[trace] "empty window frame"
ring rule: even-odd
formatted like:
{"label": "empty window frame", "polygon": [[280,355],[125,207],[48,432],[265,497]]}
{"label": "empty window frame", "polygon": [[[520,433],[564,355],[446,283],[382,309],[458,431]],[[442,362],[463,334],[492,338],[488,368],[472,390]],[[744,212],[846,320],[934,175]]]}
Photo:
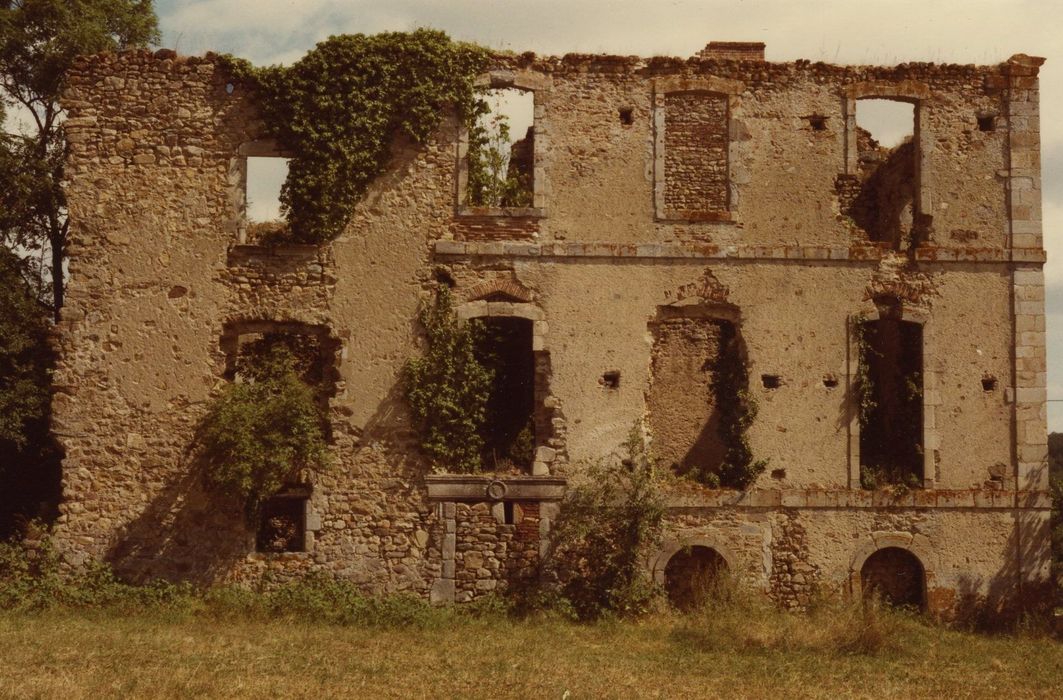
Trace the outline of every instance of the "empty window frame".
{"label": "empty window frame", "polygon": [[856,326],[859,367],[855,384],[859,424],[860,483],[862,487],[872,489],[888,485],[923,486],[924,474],[923,326],[891,315],[880,319],[860,322]]}
{"label": "empty window frame", "polygon": [[487,90],[482,96],[481,105],[482,111],[467,131],[467,144],[464,161],[465,185],[461,200],[468,206],[482,208],[530,208],[535,206],[535,155],[536,151],[535,94],[532,90],[512,87]]}
{"label": "empty window frame", "polygon": [[290,487],[283,490],[265,501],[260,508],[258,527],[256,535],[256,551],[266,553],[298,552],[307,551],[307,533],[306,522],[310,494],[307,488]]}
{"label": "empty window frame", "polygon": [[531,465],[535,457],[536,437],[535,411],[536,403],[536,362],[533,350],[533,321],[518,317],[483,317],[471,321],[478,326],[476,357],[491,371],[494,378],[487,404],[487,413],[482,435],[484,443],[483,464],[486,469],[497,472],[526,471]]}
{"label": "empty window frame", "polygon": [[237,226],[238,239],[240,243],[269,245],[283,240],[288,229],[282,213],[281,192],[288,175],[289,160],[272,141],[256,141],[242,145],[233,166],[233,195],[237,210]]}
{"label": "empty window frame", "polygon": [[856,141],[858,165],[859,193],[847,211],[855,224],[866,232],[871,241],[885,243],[895,249],[908,249],[917,244],[918,146],[915,139],[916,104],[888,99],[857,99],[856,104]]}

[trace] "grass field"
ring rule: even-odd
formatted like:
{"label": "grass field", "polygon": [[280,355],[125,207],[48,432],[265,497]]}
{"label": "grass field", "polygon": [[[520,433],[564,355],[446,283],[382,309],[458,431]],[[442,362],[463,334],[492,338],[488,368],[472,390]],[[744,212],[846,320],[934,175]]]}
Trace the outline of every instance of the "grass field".
{"label": "grass field", "polygon": [[0,698],[284,698],[367,697],[422,698],[474,697],[513,698],[689,697],[1056,698],[1063,696],[1063,643],[1034,633],[990,636],[944,630],[914,618],[882,613],[862,620],[861,613],[836,608],[808,617],[736,608],[685,618],[661,614],[641,621],[583,625],[548,619],[516,621],[498,617],[449,619],[401,627],[356,627],[282,620],[210,619],[202,614],[79,612],[0,613]]}

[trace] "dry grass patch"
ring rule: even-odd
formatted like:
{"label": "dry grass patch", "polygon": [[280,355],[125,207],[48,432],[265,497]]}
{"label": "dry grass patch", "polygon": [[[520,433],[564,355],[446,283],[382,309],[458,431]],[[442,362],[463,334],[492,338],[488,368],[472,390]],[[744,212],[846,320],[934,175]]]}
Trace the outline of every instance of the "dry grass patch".
{"label": "dry grass patch", "polygon": [[85,613],[57,611],[33,614],[0,614],[0,644],[5,651],[0,670],[0,698],[181,697],[370,697],[401,698],[478,697],[604,697],[796,697],[1054,697],[1063,683],[1063,644],[1035,636],[988,637],[939,629],[913,617],[878,612],[878,621],[864,626],[859,615],[824,609],[807,617],[739,606],[686,617],[659,615],[641,621],[582,625],[551,619],[518,621],[492,616],[476,619],[457,617],[448,626],[413,624],[388,628],[300,623],[295,619],[270,621],[210,620],[197,613],[115,615],[104,611]]}

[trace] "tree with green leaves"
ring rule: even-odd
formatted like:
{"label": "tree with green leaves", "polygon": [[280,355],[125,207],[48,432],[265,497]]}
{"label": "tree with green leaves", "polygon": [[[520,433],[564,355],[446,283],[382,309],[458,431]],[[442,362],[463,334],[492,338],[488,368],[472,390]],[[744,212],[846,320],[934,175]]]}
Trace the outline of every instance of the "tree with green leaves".
{"label": "tree with green leaves", "polygon": [[0,101],[16,108],[26,125],[16,133],[4,133],[0,140],[0,239],[7,247],[23,251],[31,263],[26,269],[39,297],[48,303],[57,319],[63,300],[62,264],[66,250],[68,227],[62,183],[67,147],[61,129],[63,114],[59,100],[64,77],[77,56],[146,45],[159,41],[159,31],[151,0],[0,0]]}
{"label": "tree with green leaves", "polygon": [[53,360],[48,338],[49,330],[48,310],[42,306],[24,280],[24,262],[11,252],[0,246],[0,541],[14,532],[24,521],[43,515],[40,503],[54,501],[58,494],[58,451],[49,434],[50,410],[50,376]]}

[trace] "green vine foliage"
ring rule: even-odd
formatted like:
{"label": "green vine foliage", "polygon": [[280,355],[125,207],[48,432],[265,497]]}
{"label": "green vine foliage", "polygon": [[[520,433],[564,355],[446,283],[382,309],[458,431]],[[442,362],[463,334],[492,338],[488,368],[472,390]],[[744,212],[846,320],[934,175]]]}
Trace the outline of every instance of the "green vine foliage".
{"label": "green vine foliage", "polygon": [[769,461],[755,459],[748,436],[748,430],[756,419],[758,408],[756,401],[749,391],[749,376],[748,367],[737,330],[733,324],[722,323],[720,337],[720,351],[714,366],[712,389],[719,417],[718,432],[726,451],[720,465],[714,469],[702,468],[692,474],[695,479],[711,487],[748,488],[765,469]]}
{"label": "green vine foliage", "polygon": [[284,344],[275,344],[268,352],[256,354],[254,364],[244,364],[237,369],[240,380],[227,386],[198,427],[194,446],[197,456],[203,465],[208,487],[243,501],[249,521],[256,516],[263,501],[296,478],[302,469],[324,469],[329,463],[321,409],[313,389],[300,379],[296,368],[297,360]]}
{"label": "green vine foliage", "polygon": [[234,79],[254,88],[268,132],[292,158],[280,198],[292,242],[321,243],[335,239],[343,232],[358,201],[389,160],[393,138],[400,134],[423,144],[440,124],[446,109],[454,107],[461,119],[477,110],[475,77],[487,67],[488,53],[475,45],[454,42],[441,31],[422,29],[411,32],[331,36],[293,65],[256,68],[246,61],[229,56],[218,57]]}
{"label": "green vine foliage", "polygon": [[460,324],[453,311],[450,289],[445,285],[439,285],[434,303],[423,305],[419,316],[426,338],[426,347],[423,356],[408,361],[404,373],[406,398],[414,418],[420,427],[421,446],[436,468],[456,473],[473,473],[482,470],[482,455],[485,443],[483,433],[493,381],[493,373],[478,360],[476,350],[483,328],[476,323]]}

